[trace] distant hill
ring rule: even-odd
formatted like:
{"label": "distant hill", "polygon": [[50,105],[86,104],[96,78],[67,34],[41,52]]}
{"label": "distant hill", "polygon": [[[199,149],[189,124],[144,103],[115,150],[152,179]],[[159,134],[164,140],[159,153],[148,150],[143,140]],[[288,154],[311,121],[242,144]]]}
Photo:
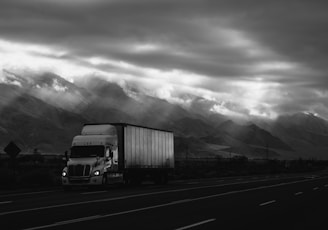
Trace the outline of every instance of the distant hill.
{"label": "distant hill", "polygon": [[[4,147],[10,141],[14,141],[22,147],[24,151],[33,151],[34,148],[38,148],[44,152],[62,152],[68,149],[71,143],[73,136],[80,132],[81,124],[88,122],[88,121],[79,115],[48,104],[34,97],[27,94],[23,94],[14,98],[1,108],[0,113],[0,141],[1,139],[0,146]],[[0,96],[9,89],[3,91],[1,90],[8,87],[13,92],[17,91],[17,86],[8,86],[0,85]]]}
{"label": "distant hill", "polygon": [[328,122],[325,120],[312,114],[298,113],[296,114],[280,116],[276,121],[271,124],[269,131],[287,143],[298,153],[300,157],[311,158],[315,158],[328,159]]}
{"label": "distant hill", "polygon": [[80,133],[81,128],[84,123],[97,122],[124,122],[171,130],[175,132],[175,140],[176,152],[178,156],[190,155],[199,157],[214,156],[221,156],[226,157],[235,154],[244,155],[251,158],[296,158],[301,157],[324,158],[328,159],[328,122],[312,114],[297,114],[281,116],[275,121],[266,121],[256,120],[242,125],[221,114],[214,113],[209,110],[214,103],[203,98],[191,98],[190,107],[170,103],[165,100],[150,96],[137,91],[130,92],[116,84],[97,77],[80,78],[74,82],[70,82],[53,73],[47,73],[37,76],[29,75],[23,76],[4,70],[4,76],[8,78],[0,86],[0,147],[4,147],[11,139],[18,142],[24,151],[30,151],[37,147],[41,152],[61,153],[70,147],[72,137]]}
{"label": "distant hill", "polygon": [[270,149],[270,157],[279,157],[279,154],[273,150],[279,149],[277,150],[293,151],[291,147],[278,138],[274,136],[265,130],[259,127],[254,124],[248,125],[239,125],[230,120],[229,120],[216,127],[214,132],[207,136],[202,138],[202,139],[208,143],[232,146],[235,152],[240,153],[249,157],[266,157],[266,152],[263,150]]}

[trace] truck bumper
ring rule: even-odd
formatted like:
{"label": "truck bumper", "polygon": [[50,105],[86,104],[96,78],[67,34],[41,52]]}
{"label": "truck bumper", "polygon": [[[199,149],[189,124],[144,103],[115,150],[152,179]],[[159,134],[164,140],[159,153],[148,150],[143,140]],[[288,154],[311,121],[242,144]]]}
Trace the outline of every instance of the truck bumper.
{"label": "truck bumper", "polygon": [[89,186],[98,185],[102,185],[102,180],[103,176],[101,174],[100,176],[86,177],[62,177],[62,185],[65,186]]}
{"label": "truck bumper", "polygon": [[103,178],[104,175],[95,176],[91,177],[62,177],[62,185],[65,186],[69,187],[74,186],[86,186],[103,185],[103,183],[110,184],[119,183],[123,182],[123,173],[119,173],[113,172],[115,173],[107,173],[107,177],[104,183]]}

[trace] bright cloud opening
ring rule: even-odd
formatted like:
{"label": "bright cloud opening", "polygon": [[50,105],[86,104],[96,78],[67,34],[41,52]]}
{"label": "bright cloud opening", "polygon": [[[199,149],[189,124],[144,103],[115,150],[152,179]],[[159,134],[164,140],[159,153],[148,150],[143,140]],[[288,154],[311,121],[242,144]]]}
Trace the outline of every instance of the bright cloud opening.
{"label": "bright cloud opening", "polygon": [[272,61],[274,62],[262,62],[255,65],[254,69],[258,72],[268,71],[281,70],[291,70],[295,68],[295,65],[287,62]]}
{"label": "bright cloud opening", "polygon": [[15,70],[26,69],[31,70],[35,72],[54,72],[66,78],[94,73],[97,70],[86,67],[79,65],[72,60],[70,61],[57,58],[56,59],[56,55],[61,55],[68,52],[62,51],[58,52],[57,49],[48,48],[40,45],[30,44],[16,43],[0,40],[0,51],[1,49],[0,58],[0,69],[6,69]]}
{"label": "bright cloud opening", "polygon": [[231,110],[226,107],[225,108],[225,103],[220,103],[222,104],[217,104],[213,106],[210,110],[212,112],[213,112],[225,115],[226,116],[236,118],[243,118],[245,115],[241,113]]}
{"label": "bright cloud opening", "polygon": [[151,52],[158,51],[162,49],[159,45],[148,43],[144,43],[146,44],[138,44],[132,45],[132,51],[135,52],[146,53]]}

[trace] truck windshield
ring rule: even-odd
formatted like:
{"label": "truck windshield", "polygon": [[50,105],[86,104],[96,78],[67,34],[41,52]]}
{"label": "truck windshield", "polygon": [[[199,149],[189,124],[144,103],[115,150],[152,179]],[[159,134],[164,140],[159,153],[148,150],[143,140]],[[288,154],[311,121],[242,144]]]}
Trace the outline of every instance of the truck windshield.
{"label": "truck windshield", "polygon": [[71,155],[70,157],[75,158],[79,158],[96,157],[103,157],[104,155],[104,146],[73,146],[71,149]]}

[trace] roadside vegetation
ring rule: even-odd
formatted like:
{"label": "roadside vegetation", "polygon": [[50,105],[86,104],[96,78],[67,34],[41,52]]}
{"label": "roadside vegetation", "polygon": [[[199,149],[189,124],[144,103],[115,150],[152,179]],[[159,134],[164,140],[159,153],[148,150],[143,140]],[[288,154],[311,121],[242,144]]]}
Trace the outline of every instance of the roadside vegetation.
{"label": "roadside vegetation", "polygon": [[[219,157],[213,158],[175,158],[175,169],[170,176],[172,180],[179,179],[206,178],[216,177],[237,176],[268,174],[295,173],[315,172],[328,169],[328,161],[312,159],[279,160],[271,159],[264,159],[250,160],[245,157],[236,156],[231,158],[223,158]],[[61,172],[65,165],[64,155],[45,155],[37,153],[29,155],[20,155],[14,160],[5,154],[0,154],[0,189],[6,189],[42,187],[61,186]]]}
{"label": "roadside vegetation", "polygon": [[61,182],[60,180],[61,172],[65,164],[63,160],[61,155],[44,155],[38,154],[24,155],[20,155],[15,159],[10,158],[6,155],[2,154],[0,158],[0,188],[7,189],[19,188],[24,187],[32,187],[59,186]]}
{"label": "roadside vegetation", "polygon": [[312,159],[303,159],[287,160],[265,159],[254,159],[250,160],[246,157],[240,156],[236,156],[231,158],[223,158],[219,157],[215,158],[190,158],[188,159],[184,158],[176,159],[175,162],[176,170],[175,168],[174,178],[189,179],[196,178],[224,177],[229,176],[245,176],[250,175],[273,174],[278,174],[315,172],[319,171],[328,170],[328,161]]}

